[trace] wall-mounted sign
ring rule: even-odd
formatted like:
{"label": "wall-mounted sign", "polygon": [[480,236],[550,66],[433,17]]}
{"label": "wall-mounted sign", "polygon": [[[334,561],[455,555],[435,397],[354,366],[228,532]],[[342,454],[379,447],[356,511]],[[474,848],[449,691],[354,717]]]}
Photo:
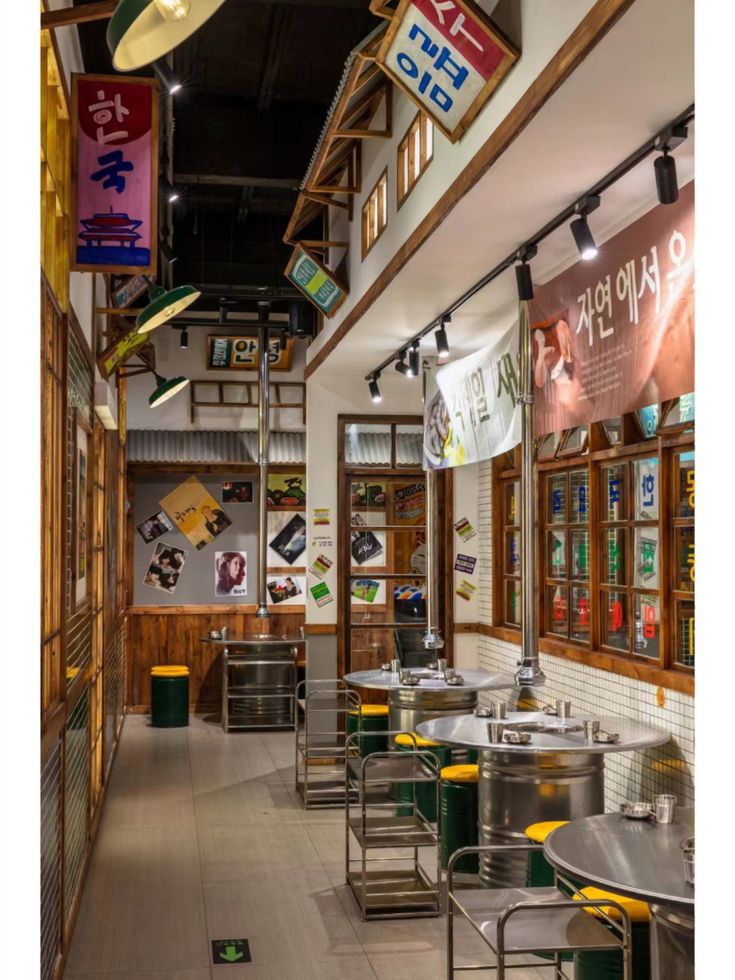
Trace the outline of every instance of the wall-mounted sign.
{"label": "wall-mounted sign", "polygon": [[377,60],[383,69],[433,120],[452,142],[456,142],[469,127],[483,106],[518,58],[519,53],[473,0],[401,0],[378,53]]}
{"label": "wall-mounted sign", "polygon": [[296,245],[285,271],[285,276],[328,318],[332,316],[347,298],[348,292],[333,274],[312,254],[300,245]]}
{"label": "wall-mounted sign", "polygon": [[149,285],[154,281],[151,277],[144,275],[136,275],[130,277],[117,288],[111,291],[111,299],[113,307],[117,309],[123,309],[128,307],[147,290]]}
{"label": "wall-mounted sign", "polygon": [[150,340],[149,334],[139,332],[136,326],[131,331],[111,344],[98,356],[97,363],[103,377],[107,379],[116,371],[134,354]]}
{"label": "wall-mounted sign", "polygon": [[[207,368],[211,370],[257,370],[260,345],[260,336],[248,337],[216,334],[207,336]],[[290,371],[293,342],[291,338],[270,337],[269,342],[269,369],[277,371]]]}
{"label": "wall-mounted sign", "polygon": [[117,273],[155,273],[157,264],[158,87],[156,79],[74,74],[72,93],[72,136],[71,269]]}
{"label": "wall-mounted sign", "polygon": [[548,283],[536,288],[533,304],[532,349],[535,385],[534,420],[536,434],[540,436],[575,426],[601,421],[691,392],[694,388],[694,183],[682,187],[675,205],[658,205],[602,245],[594,263],[580,261]]}

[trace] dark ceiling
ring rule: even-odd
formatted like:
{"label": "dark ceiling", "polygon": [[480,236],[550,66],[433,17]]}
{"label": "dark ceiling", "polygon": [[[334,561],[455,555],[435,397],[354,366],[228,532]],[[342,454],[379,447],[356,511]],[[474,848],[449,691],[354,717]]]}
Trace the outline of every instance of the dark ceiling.
{"label": "dark ceiling", "polygon": [[[291,250],[281,241],[296,198],[296,190],[305,172],[349,52],[378,23],[368,9],[368,0],[227,0],[200,31],[173,52],[173,68],[184,87],[173,99],[172,164],[180,199],[173,207],[173,251],[177,259],[171,267],[174,283],[193,282],[212,296],[232,296],[258,288],[286,286],[283,272]],[[106,20],[79,25],[86,72],[114,73],[105,40]]]}

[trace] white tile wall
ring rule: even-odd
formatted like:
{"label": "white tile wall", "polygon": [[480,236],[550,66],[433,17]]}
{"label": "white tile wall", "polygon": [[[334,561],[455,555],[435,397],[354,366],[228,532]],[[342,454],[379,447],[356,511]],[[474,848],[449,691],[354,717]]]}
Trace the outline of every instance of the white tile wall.
{"label": "white tile wall", "polygon": [[[655,793],[670,792],[677,796],[680,805],[692,806],[694,802],[694,698],[681,693],[665,690],[665,707],[659,708],[656,701],[657,686],[541,653],[541,665],[548,679],[541,696],[552,703],[556,698],[571,699],[576,715],[586,712],[620,714],[671,732],[671,740],[662,747],[642,752],[608,754],[606,758],[606,809],[617,810],[621,802],[632,799],[650,800]],[[480,467],[478,490],[481,502],[478,535],[480,610],[480,622],[490,624],[492,619],[491,573],[492,551],[491,515],[492,509],[491,463],[483,463]],[[515,671],[519,655],[518,646],[486,636],[477,636],[477,666],[492,671]]]}

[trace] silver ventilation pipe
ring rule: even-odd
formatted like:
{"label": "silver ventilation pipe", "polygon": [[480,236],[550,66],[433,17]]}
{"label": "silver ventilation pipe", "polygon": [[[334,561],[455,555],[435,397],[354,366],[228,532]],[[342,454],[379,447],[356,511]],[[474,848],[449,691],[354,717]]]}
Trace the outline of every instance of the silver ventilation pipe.
{"label": "silver ventilation pipe", "polygon": [[[435,509],[437,482],[437,472],[428,465],[425,470],[426,482],[425,507],[426,517],[426,571],[427,593],[426,609],[427,627],[422,641],[426,650],[440,650],[445,646],[437,619],[438,604],[437,557],[437,522],[435,518]],[[427,362],[423,362],[423,401],[426,406],[426,388],[428,369]]]}
{"label": "silver ventilation pipe", "polygon": [[[267,606],[267,491],[269,450],[269,326],[261,326],[259,340],[258,442],[259,486],[258,566],[258,606],[256,617],[263,619],[270,617]],[[269,313],[267,304],[259,304],[259,319],[267,320]]]}

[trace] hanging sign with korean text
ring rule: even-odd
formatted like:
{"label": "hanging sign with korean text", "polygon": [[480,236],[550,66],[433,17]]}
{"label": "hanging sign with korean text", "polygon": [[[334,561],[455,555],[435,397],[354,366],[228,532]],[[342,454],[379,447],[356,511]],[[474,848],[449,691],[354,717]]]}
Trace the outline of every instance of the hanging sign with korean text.
{"label": "hanging sign with korean text", "polygon": [[[259,362],[259,350],[260,340],[259,336],[247,337],[232,335],[209,335],[207,339],[207,369],[214,370],[257,370]],[[269,370],[286,371],[291,369],[292,341],[290,337],[282,341],[279,337],[270,337],[269,342]]]}
{"label": "hanging sign with korean text", "polygon": [[348,292],[328,268],[301,245],[296,245],[285,271],[285,276],[328,318],[332,316],[347,298]]}
{"label": "hanging sign with korean text", "polygon": [[534,424],[536,436],[611,418],[694,391],[694,182],[681,188],[678,201],[671,205],[658,205],[601,246],[596,260],[579,262],[543,286],[536,287],[532,310],[532,350],[534,377]]}
{"label": "hanging sign with korean text", "polygon": [[473,0],[401,0],[377,56],[379,65],[433,120],[452,142],[456,142],[471,124],[483,106],[518,58],[520,54],[495,26]]}
{"label": "hanging sign with korean text", "polygon": [[433,372],[427,376],[427,394],[424,418],[424,465],[434,469],[449,468],[489,459],[510,450],[521,441],[521,410],[517,404],[518,390],[518,325],[514,324],[495,345],[486,346],[473,354],[441,367],[434,376]]}
{"label": "hanging sign with korean text", "polygon": [[147,273],[155,276],[157,259],[158,86],[154,79],[75,74],[73,78],[72,109],[72,157],[71,266],[74,270],[119,273]]}

